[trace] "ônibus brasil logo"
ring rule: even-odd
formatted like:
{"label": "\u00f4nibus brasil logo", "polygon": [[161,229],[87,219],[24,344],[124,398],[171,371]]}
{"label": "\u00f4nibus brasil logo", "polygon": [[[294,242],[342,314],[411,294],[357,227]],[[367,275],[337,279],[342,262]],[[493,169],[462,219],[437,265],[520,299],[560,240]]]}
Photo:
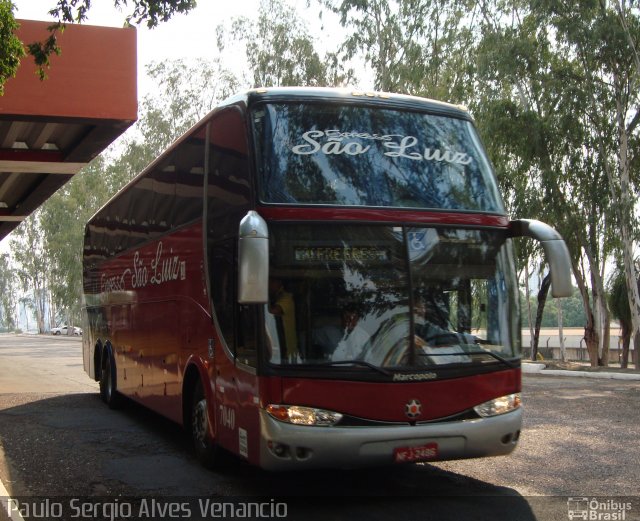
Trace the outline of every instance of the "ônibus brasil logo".
{"label": "\u00f4nibus brasil logo", "polygon": [[587,521],[625,521],[627,518],[627,512],[632,509],[632,504],[618,499],[603,499],[583,497],[569,497],[567,501],[568,516],[569,520],[580,519]]}

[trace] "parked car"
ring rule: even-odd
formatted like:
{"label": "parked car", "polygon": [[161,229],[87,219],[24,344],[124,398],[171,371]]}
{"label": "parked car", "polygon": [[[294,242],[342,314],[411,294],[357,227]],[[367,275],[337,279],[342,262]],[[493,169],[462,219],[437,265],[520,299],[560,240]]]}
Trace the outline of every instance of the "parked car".
{"label": "parked car", "polygon": [[[68,328],[69,330],[69,326],[65,325],[60,326],[52,328],[51,330],[51,334],[56,335],[68,335],[69,333]],[[81,336],[83,332],[81,328],[77,327],[73,327],[73,335]]]}

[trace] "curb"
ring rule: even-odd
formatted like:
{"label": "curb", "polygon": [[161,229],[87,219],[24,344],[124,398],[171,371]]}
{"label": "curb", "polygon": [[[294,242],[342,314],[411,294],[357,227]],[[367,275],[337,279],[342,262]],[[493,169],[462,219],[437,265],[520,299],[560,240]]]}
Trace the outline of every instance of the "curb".
{"label": "curb", "polygon": [[628,373],[606,372],[576,371],[565,370],[545,369],[545,364],[539,363],[522,363],[522,373],[542,375],[557,376],[578,377],[600,379],[608,379],[634,381],[640,381],[640,374]]}

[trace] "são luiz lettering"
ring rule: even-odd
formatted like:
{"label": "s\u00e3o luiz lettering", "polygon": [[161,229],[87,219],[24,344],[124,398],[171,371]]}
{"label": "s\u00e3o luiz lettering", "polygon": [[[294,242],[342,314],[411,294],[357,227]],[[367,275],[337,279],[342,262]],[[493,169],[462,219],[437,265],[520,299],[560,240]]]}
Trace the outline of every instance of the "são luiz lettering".
{"label": "s\u00e3o luiz lettering", "polygon": [[[448,149],[419,147],[418,139],[414,136],[386,135],[371,134],[359,132],[342,132],[335,130],[311,130],[302,134],[303,144],[299,144],[291,148],[293,153],[299,155],[312,155],[320,152],[326,155],[344,155],[355,156],[367,153],[373,146],[363,143],[363,141],[370,140],[374,142],[379,141],[386,150],[383,154],[389,157],[410,159],[416,161],[429,161],[444,162],[466,166],[472,162],[472,157],[465,153]],[[325,138],[326,142],[322,143],[319,138]],[[356,138],[360,141],[347,140]],[[398,142],[397,138],[401,138]]]}
{"label": "s\u00e3o luiz lettering", "polygon": [[168,257],[163,251],[163,244],[160,240],[156,249],[155,256],[147,263],[141,256],[140,251],[136,251],[133,258],[133,267],[125,269],[120,275],[110,276],[102,275],[101,284],[101,292],[106,293],[126,290],[127,280],[133,289],[143,288],[150,284],[157,285],[185,278],[185,264],[178,255],[174,255],[171,248]]}

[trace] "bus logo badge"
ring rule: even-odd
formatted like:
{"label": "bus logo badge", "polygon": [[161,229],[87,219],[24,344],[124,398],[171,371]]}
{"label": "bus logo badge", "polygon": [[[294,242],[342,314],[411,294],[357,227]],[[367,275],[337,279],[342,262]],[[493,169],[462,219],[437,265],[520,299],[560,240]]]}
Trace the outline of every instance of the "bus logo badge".
{"label": "bus logo badge", "polygon": [[410,419],[414,419],[418,417],[422,414],[422,406],[419,400],[413,399],[405,405],[405,413]]}

